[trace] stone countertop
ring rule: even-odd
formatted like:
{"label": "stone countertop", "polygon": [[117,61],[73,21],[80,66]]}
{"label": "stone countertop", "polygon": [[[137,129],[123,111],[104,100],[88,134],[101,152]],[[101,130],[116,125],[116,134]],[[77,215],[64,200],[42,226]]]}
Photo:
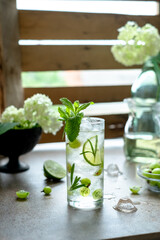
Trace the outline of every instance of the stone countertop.
{"label": "stone countertop", "polygon": [[[105,140],[105,169],[111,163],[116,163],[123,174],[116,177],[110,177],[105,173],[104,194],[104,203],[102,209],[86,211],[74,209],[67,205],[66,179],[58,182],[47,181],[43,174],[43,162],[48,159],[56,160],[65,167],[65,143],[58,143],[40,144],[35,147],[33,151],[20,157],[20,160],[29,164],[30,168],[28,171],[16,174],[10,174],[0,173],[0,239],[3,240],[38,240],[42,239],[47,240],[53,239],[60,240],[83,240],[105,239],[145,240],[156,240],[160,239],[160,220],[159,216],[160,202],[160,195],[150,192],[147,188],[145,180],[139,178],[136,173],[136,164],[130,163],[126,161],[123,151],[123,139],[117,139],[115,140]],[[113,206],[118,203],[119,198],[127,197],[131,199],[137,208],[137,211],[133,213],[124,213],[116,211]],[[30,192],[30,196],[27,200],[21,201],[16,199],[16,191],[22,189]],[[139,195],[132,195],[128,187],[137,185],[142,186]],[[52,186],[52,192],[50,196],[45,196],[41,191],[46,184]],[[4,157],[0,162],[1,165],[8,160]]]}

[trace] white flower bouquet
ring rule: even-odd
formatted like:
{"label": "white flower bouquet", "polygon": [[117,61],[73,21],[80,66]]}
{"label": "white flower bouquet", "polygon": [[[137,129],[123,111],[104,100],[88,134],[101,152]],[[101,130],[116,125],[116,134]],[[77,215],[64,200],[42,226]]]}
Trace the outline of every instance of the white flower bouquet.
{"label": "white flower bouquet", "polygon": [[56,111],[50,98],[47,96],[43,94],[36,94],[32,96],[32,97],[25,100],[23,108],[17,109],[16,107],[12,106],[7,107],[2,114],[0,120],[0,134],[2,134],[7,131],[11,129],[28,129],[36,127],[41,127],[44,132],[47,133],[51,133],[55,135],[60,129],[62,125],[61,121],[59,121],[59,115],[58,110]]}

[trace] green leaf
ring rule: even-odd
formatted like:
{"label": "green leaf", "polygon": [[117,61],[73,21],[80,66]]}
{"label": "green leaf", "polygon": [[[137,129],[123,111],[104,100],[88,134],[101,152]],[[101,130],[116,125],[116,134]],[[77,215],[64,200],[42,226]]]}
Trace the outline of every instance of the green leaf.
{"label": "green leaf", "polygon": [[60,115],[60,117],[64,120],[68,119],[67,118],[67,116],[64,110],[60,107],[58,107],[58,111]]}
{"label": "green leaf", "polygon": [[77,137],[79,133],[80,129],[81,119],[82,119],[82,115],[77,115],[77,116],[69,118],[66,120],[65,129],[65,131],[69,140],[69,141],[73,142]]}
{"label": "green leaf", "polygon": [[61,103],[73,111],[74,111],[74,109],[71,101],[66,98],[60,98]]}
{"label": "green leaf", "polygon": [[82,104],[79,108],[78,110],[79,112],[85,109],[90,105],[95,104],[93,102],[89,102],[89,103]]}
{"label": "green leaf", "polygon": [[8,130],[12,129],[16,126],[20,124],[15,122],[13,123],[8,122],[6,123],[0,123],[0,135],[8,131]]}
{"label": "green leaf", "polygon": [[74,107],[77,108],[79,107],[79,101],[77,99],[74,103]]}
{"label": "green leaf", "polygon": [[76,190],[76,189],[86,186],[84,184],[80,184],[82,185],[71,186],[70,190],[73,191],[71,190]]}

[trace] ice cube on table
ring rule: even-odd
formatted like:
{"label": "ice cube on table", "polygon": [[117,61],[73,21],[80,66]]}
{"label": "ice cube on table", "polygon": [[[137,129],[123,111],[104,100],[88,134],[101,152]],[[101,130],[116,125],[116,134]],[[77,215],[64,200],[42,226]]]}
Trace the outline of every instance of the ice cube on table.
{"label": "ice cube on table", "polygon": [[106,172],[107,172],[108,175],[114,177],[114,176],[118,176],[119,174],[123,174],[122,173],[119,169],[118,165],[116,164],[109,164],[107,168],[103,170]]}
{"label": "ice cube on table", "polygon": [[137,211],[137,208],[136,208],[131,200],[132,199],[126,198],[122,198],[118,201],[117,205],[113,206],[114,209],[121,212],[126,213],[132,213]]}

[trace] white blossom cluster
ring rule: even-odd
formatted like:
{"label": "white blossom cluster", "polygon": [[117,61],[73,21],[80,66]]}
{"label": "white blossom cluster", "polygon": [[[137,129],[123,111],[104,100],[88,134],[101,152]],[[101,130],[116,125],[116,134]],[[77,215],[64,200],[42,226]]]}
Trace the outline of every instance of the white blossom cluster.
{"label": "white blossom cluster", "polygon": [[113,46],[112,46],[111,50],[115,60],[126,66],[129,66],[143,64],[148,58],[152,56],[156,56],[159,53],[160,49],[160,36],[158,31],[155,27],[150,24],[147,24],[142,27],[139,27],[136,22],[128,21],[125,26],[124,26],[117,30],[119,31],[118,40],[120,40],[118,44]]}
{"label": "white blossom cluster", "polygon": [[17,122],[19,123],[18,128],[24,129],[29,128],[35,127],[36,126],[40,126],[45,133],[51,133],[55,135],[60,128],[62,127],[62,123],[58,120],[59,116],[58,111],[54,110],[52,102],[49,97],[43,94],[36,94],[32,96],[32,97],[25,100],[23,108],[17,109],[16,107],[12,106],[7,107],[3,113],[2,114],[0,121],[1,123],[12,122]]}

